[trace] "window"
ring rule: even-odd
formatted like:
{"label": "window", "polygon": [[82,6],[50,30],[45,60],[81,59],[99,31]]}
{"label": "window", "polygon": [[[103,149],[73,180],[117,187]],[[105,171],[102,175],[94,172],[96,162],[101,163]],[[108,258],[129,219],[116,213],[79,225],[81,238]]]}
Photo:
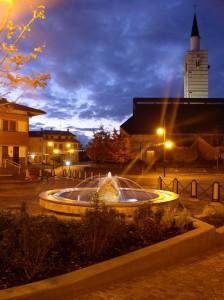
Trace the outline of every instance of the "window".
{"label": "window", "polygon": [[63,144],[59,144],[59,149],[62,150],[63,148]]}
{"label": "window", "polygon": [[10,120],[3,120],[3,131],[16,131],[16,121]]}

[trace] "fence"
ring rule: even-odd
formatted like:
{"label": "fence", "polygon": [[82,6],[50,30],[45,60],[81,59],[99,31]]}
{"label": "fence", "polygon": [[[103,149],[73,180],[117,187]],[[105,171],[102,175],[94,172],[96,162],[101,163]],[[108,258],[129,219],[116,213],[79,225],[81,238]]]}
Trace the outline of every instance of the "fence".
{"label": "fence", "polygon": [[178,194],[183,197],[188,197],[198,199],[209,200],[217,202],[222,201],[224,198],[224,191],[223,186],[220,182],[216,181],[210,184],[206,184],[204,183],[202,184],[198,181],[194,179],[189,182],[184,184],[179,179],[175,178],[169,182],[165,181],[162,177],[158,177],[158,185],[159,189],[164,190],[172,191]]}

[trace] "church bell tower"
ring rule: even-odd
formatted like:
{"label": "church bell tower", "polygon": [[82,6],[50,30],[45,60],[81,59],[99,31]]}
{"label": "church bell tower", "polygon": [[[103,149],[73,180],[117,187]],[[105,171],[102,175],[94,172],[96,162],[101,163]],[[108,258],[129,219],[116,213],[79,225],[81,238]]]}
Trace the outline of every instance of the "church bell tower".
{"label": "church bell tower", "polygon": [[194,14],[192,29],[190,41],[190,49],[185,55],[185,59],[184,82],[184,98],[208,98],[208,52],[207,50],[200,50],[200,38],[197,19],[196,14]]}

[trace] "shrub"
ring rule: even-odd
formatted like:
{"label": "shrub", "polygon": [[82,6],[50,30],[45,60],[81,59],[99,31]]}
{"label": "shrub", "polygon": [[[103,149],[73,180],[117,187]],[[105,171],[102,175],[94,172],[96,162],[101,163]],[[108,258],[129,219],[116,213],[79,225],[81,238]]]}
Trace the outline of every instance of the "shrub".
{"label": "shrub", "polygon": [[162,210],[158,208],[154,208],[150,205],[146,204],[147,205],[143,205],[137,209],[134,215],[134,224],[135,228],[136,242],[144,246],[155,242],[161,239],[162,237],[162,233],[160,229],[160,223],[162,215]]}
{"label": "shrub", "polygon": [[160,209],[145,205],[141,206],[136,212],[132,224],[126,224],[122,215],[115,210],[110,208],[99,201],[97,195],[95,195],[95,203],[93,208],[88,211],[79,222],[75,221],[61,221],[56,218],[47,216],[32,216],[27,213],[25,205],[19,212],[14,213],[6,211],[0,211],[0,287],[4,288],[41,279],[75,270],[87,265],[125,253],[156,242],[190,229],[190,219],[186,210],[179,214],[174,210],[170,209]]}
{"label": "shrub", "polygon": [[121,238],[126,230],[126,225],[124,221],[122,216],[116,210],[108,208],[108,207],[96,200],[95,204],[93,209],[87,211],[85,215],[81,218],[81,229],[82,233],[80,243],[80,250],[83,256],[93,261],[100,257],[103,257],[108,254],[108,253]]}
{"label": "shrub", "polygon": [[184,232],[193,228],[193,222],[188,211],[185,209],[184,209],[180,212],[178,212],[177,216],[175,218],[175,226],[179,232]]}

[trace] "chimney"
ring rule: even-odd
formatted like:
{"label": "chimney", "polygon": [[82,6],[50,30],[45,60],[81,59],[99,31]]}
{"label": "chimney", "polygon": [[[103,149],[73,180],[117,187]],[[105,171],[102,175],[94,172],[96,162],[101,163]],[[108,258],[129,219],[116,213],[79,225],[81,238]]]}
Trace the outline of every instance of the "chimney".
{"label": "chimney", "polygon": [[67,128],[67,132],[69,132],[69,128]]}

